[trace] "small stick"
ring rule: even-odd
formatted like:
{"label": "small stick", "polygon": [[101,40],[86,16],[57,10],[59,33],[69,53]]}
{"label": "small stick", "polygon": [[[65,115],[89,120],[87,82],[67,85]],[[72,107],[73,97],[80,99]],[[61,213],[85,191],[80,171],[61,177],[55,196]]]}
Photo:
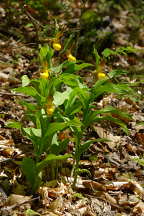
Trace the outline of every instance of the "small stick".
{"label": "small stick", "polygon": [[17,96],[26,97],[30,97],[22,94],[18,94],[5,92],[0,92],[0,96],[4,95],[13,96]]}
{"label": "small stick", "polygon": [[32,23],[36,31],[36,36],[37,42],[41,41],[39,39],[39,26],[43,27],[42,26],[32,15],[31,15],[27,9],[27,5],[24,5],[24,10],[27,16],[30,20]]}

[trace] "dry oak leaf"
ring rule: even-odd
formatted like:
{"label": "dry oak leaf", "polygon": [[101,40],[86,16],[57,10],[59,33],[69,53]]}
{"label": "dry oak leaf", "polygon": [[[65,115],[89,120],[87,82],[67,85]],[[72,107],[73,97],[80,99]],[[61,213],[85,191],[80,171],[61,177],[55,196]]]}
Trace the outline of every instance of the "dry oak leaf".
{"label": "dry oak leaf", "polygon": [[85,187],[90,189],[94,191],[96,190],[97,191],[106,191],[106,187],[100,183],[90,180],[85,180],[84,179],[83,184]]}
{"label": "dry oak leaf", "polygon": [[108,134],[105,130],[105,129],[102,128],[97,126],[93,126],[94,129],[100,138],[108,139],[110,141],[105,141],[105,142],[109,147],[109,148],[113,149],[114,147],[118,147],[120,145],[121,141],[121,137],[119,136],[115,136],[112,134],[108,132]]}

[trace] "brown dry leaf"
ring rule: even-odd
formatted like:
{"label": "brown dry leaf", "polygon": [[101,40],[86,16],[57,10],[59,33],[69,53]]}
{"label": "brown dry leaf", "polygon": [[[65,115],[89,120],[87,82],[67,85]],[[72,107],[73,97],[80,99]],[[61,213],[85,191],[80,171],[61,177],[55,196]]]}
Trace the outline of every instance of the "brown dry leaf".
{"label": "brown dry leaf", "polygon": [[140,197],[144,198],[144,189],[139,183],[135,181],[131,181],[131,184],[134,186],[133,191],[134,193],[139,195]]}
{"label": "brown dry leaf", "polygon": [[[83,181],[81,177],[79,176],[77,177],[76,188],[84,188]],[[73,184],[74,180],[74,178],[72,177],[65,177],[65,180],[67,183],[67,187],[70,187],[68,185],[71,184]],[[64,192],[67,194],[68,194],[69,191]],[[71,191],[70,192],[71,194]]]}
{"label": "brown dry leaf", "polygon": [[144,197],[144,189],[143,188],[138,182],[134,181],[130,180],[132,181],[127,182],[129,183],[124,184],[119,188],[122,190],[131,191],[138,195],[142,198]]}
{"label": "brown dry leaf", "polygon": [[137,147],[132,145],[133,144],[128,143],[127,142],[126,147],[128,151],[128,152],[135,153],[137,152]]}
{"label": "brown dry leaf", "polygon": [[107,201],[112,205],[117,205],[117,203],[116,199],[109,194],[104,192],[103,194],[105,195],[106,201]]}
{"label": "brown dry leaf", "polygon": [[56,198],[57,196],[61,196],[67,193],[67,189],[66,185],[65,185],[61,182],[59,187],[54,188],[50,188],[49,186],[48,191],[48,195],[51,197]]}
{"label": "brown dry leaf", "polygon": [[143,215],[144,211],[144,202],[140,201],[135,207],[134,206],[133,213],[135,213],[135,215],[141,215],[139,214]]}
{"label": "brown dry leaf", "polygon": [[38,209],[41,210],[42,213],[41,216],[60,216],[62,215],[58,213],[58,214],[55,213],[49,210],[46,210],[46,211],[43,209]]}
{"label": "brown dry leaf", "polygon": [[135,205],[139,202],[139,198],[135,195],[129,195],[128,200],[130,204],[131,205]]}
{"label": "brown dry leaf", "polygon": [[[120,194],[118,198],[118,203],[120,206],[124,206],[128,204],[127,203],[128,198],[127,194]],[[126,204],[125,205],[125,203],[126,203]]]}
{"label": "brown dry leaf", "polygon": [[62,197],[61,196],[59,197],[55,200],[50,203],[49,208],[53,210],[54,212],[58,210],[62,210],[64,206],[64,201]]}
{"label": "brown dry leaf", "polygon": [[4,82],[8,80],[9,79],[9,75],[5,73],[1,72],[0,73],[0,81]]}
{"label": "brown dry leaf", "polygon": [[[4,137],[0,135],[0,141],[2,140],[6,140],[5,139]],[[0,102],[1,102],[1,101],[0,100]]]}
{"label": "brown dry leaf", "polygon": [[109,179],[113,179],[113,177],[117,171],[117,169],[115,168],[111,168],[107,167],[105,168],[99,168],[98,170],[94,171],[94,176],[97,178]]}
{"label": "brown dry leaf", "polygon": [[106,191],[106,187],[102,184],[91,180],[85,180],[84,179],[83,184],[85,187],[90,189],[94,191],[96,190],[101,191]]}
{"label": "brown dry leaf", "polygon": [[121,187],[128,184],[128,182],[112,182],[112,183],[105,186],[107,190],[115,190],[113,191],[117,190],[116,191],[121,189]]}
{"label": "brown dry leaf", "polygon": [[119,202],[118,202],[121,207],[128,208],[129,207],[130,208],[135,206],[139,201],[139,200],[135,195],[131,195],[129,196],[126,194],[122,194],[119,198]]}
{"label": "brown dry leaf", "polygon": [[8,198],[6,202],[7,205],[9,206],[17,204],[19,205],[24,203],[25,202],[30,201],[31,197],[29,196],[24,196],[15,194],[11,194]]}
{"label": "brown dry leaf", "polygon": [[111,141],[105,141],[105,142],[109,147],[109,148],[113,149],[114,147],[118,147],[120,145],[121,141],[121,137],[119,136],[114,136],[113,134],[109,133],[106,132],[105,129],[102,128],[97,126],[95,126],[93,127],[96,132],[100,138],[102,138],[110,140]]}
{"label": "brown dry leaf", "polygon": [[125,98],[124,101],[130,105],[134,106],[132,107],[136,109],[132,111],[135,111],[139,110],[139,108],[137,104],[135,103],[137,102],[135,102],[129,98]]}
{"label": "brown dry leaf", "polygon": [[116,213],[115,216],[127,216],[127,214],[123,213]]}
{"label": "brown dry leaf", "polygon": [[70,205],[68,211],[73,215],[86,215],[88,208],[88,199],[86,198],[84,198],[79,200],[76,202],[77,203],[73,205],[73,204]]}
{"label": "brown dry leaf", "polygon": [[40,187],[38,191],[42,198],[42,203],[45,207],[49,206],[50,202],[50,199],[48,195],[48,187],[43,187],[45,186],[41,187]]}
{"label": "brown dry leaf", "polygon": [[46,216],[60,216],[60,214],[56,214],[52,212],[48,212],[50,213],[45,215]]}
{"label": "brown dry leaf", "polygon": [[8,157],[12,156],[14,154],[15,150],[12,148],[7,148],[3,149],[2,151],[0,151],[3,156]]}
{"label": "brown dry leaf", "polygon": [[9,139],[2,139],[2,138],[1,136],[0,143],[0,147],[3,146],[7,145],[6,146],[8,145],[11,146],[15,145],[14,144],[13,140]]}
{"label": "brown dry leaf", "polygon": [[136,139],[139,144],[144,145],[144,133],[136,133],[135,136]]}
{"label": "brown dry leaf", "polygon": [[102,200],[97,199],[94,197],[91,198],[90,196],[90,204],[92,212],[97,216],[99,215],[100,216],[113,216],[115,215],[111,208],[111,206],[106,202],[100,201]]}

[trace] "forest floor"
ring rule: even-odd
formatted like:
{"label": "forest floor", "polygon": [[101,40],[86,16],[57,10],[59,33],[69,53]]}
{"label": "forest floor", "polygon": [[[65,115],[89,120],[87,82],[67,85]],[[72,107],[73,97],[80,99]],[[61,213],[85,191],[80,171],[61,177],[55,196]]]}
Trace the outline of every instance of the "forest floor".
{"label": "forest floor", "polygon": [[[89,170],[91,174],[79,176],[75,191],[71,189],[71,183],[72,179],[69,175],[65,176],[71,168],[71,161],[67,161],[66,165],[61,172],[61,176],[56,180],[48,181],[41,186],[38,192],[33,196],[26,191],[27,187],[20,170],[19,163],[25,155],[32,156],[32,146],[29,140],[22,136],[18,130],[8,128],[6,122],[10,120],[16,120],[21,121],[23,114],[23,110],[22,106],[18,104],[18,100],[22,99],[24,95],[16,94],[11,92],[12,88],[18,87],[21,83],[21,75],[27,75],[30,77],[36,77],[39,72],[39,64],[37,60],[38,50],[36,44],[33,40],[34,29],[29,28],[27,34],[23,25],[23,18],[20,18],[18,26],[11,24],[8,29],[5,19],[5,12],[3,4],[0,8],[0,19],[4,22],[0,24],[0,126],[0,205],[0,214],[3,216],[11,215],[28,216],[32,215],[67,216],[125,216],[129,215],[133,216],[144,215],[144,173],[143,166],[134,161],[134,158],[143,156],[144,152],[144,103],[142,99],[136,102],[126,99],[120,100],[111,95],[106,96],[99,102],[99,106],[115,103],[117,107],[133,115],[131,120],[124,119],[129,129],[130,134],[126,135],[118,128],[114,125],[94,125],[92,133],[87,136],[111,139],[111,142],[93,144],[86,155],[80,162],[80,167]],[[127,18],[127,11],[122,11],[117,18],[113,17],[112,22],[116,33],[115,47],[126,46],[132,46],[139,50],[137,53],[125,56],[120,56],[113,61],[111,67],[118,65],[122,68],[129,71],[130,77],[125,78],[132,83],[136,82],[139,83],[136,89],[142,98],[144,91],[144,60],[144,40],[143,28],[139,32],[137,42],[132,42],[127,39],[131,32],[128,27]],[[84,80],[90,80],[88,71]],[[28,37],[24,41],[23,37]]]}

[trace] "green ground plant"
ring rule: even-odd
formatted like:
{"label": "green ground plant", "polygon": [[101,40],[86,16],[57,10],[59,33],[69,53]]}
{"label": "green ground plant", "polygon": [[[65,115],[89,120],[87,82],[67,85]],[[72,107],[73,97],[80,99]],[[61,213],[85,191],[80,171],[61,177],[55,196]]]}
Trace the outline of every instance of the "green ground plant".
{"label": "green ground plant", "polygon": [[[33,193],[37,190],[42,183],[43,173],[47,166],[51,166],[51,172],[53,172],[55,168],[56,162],[72,157],[74,162],[72,171],[72,175],[74,178],[73,187],[75,187],[78,175],[82,172],[87,172],[87,170],[83,170],[79,168],[79,164],[81,157],[90,146],[98,141],[105,141],[102,139],[98,139],[92,140],[86,136],[87,131],[93,124],[100,123],[104,121],[111,121],[120,126],[125,133],[128,134],[128,129],[125,123],[118,118],[113,117],[113,113],[124,118],[131,119],[130,115],[112,106],[107,106],[101,109],[97,109],[96,102],[99,97],[111,93],[122,96],[135,95],[134,91],[127,84],[121,83],[116,83],[112,82],[112,78],[120,75],[119,71],[111,71],[108,75],[102,74],[90,89],[83,81],[81,77],[76,72],[85,68],[94,67],[94,66],[88,63],[80,63],[71,53],[67,51],[67,60],[60,62],[60,56],[56,57],[54,53],[60,51],[61,45],[57,39],[52,44],[53,48],[47,45],[45,45],[40,47],[39,57],[41,65],[41,69],[40,78],[30,79],[25,74],[22,78],[22,86],[12,90],[15,92],[19,92],[33,98],[32,102],[28,102],[23,100],[19,103],[25,107],[25,119],[27,123],[13,122],[9,123],[8,126],[20,129],[23,135],[30,139],[33,145],[34,155],[32,158],[25,157],[20,164]],[[67,129],[70,130],[71,137],[66,136],[62,139],[59,138],[59,134]],[[74,144],[73,150],[69,153],[67,153],[67,146],[71,140]],[[100,61],[100,57],[95,49],[96,69]]]}

